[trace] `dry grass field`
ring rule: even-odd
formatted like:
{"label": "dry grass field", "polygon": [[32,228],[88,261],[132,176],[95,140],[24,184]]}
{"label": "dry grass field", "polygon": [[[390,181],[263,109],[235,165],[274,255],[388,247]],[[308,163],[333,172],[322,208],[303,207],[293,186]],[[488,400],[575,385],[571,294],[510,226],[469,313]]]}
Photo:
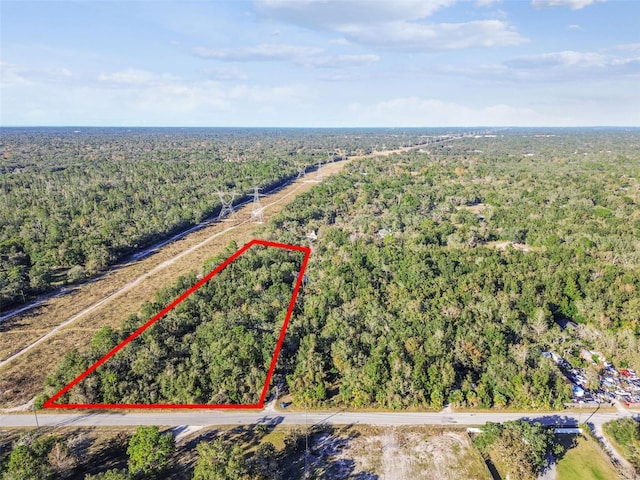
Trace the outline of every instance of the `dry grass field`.
{"label": "dry grass field", "polygon": [[[490,480],[490,476],[480,455],[465,432],[461,430],[452,431],[433,428],[386,428],[364,427],[350,440],[345,448],[335,454],[333,461],[338,465],[342,464],[339,460],[352,459],[350,471],[338,471],[335,476],[328,476],[322,478],[366,478],[366,473],[372,478],[391,480],[414,479],[465,479]],[[340,476],[347,473],[350,477]]]}

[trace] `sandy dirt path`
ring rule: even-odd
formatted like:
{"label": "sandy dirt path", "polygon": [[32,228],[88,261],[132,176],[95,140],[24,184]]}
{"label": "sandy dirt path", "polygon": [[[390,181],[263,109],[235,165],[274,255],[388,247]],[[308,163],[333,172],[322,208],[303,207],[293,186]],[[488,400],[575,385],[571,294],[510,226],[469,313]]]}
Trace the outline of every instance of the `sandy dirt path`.
{"label": "sandy dirt path", "polygon": [[604,432],[602,424],[594,424],[592,432],[604,450],[614,462],[614,466],[618,468],[629,478],[634,478],[634,468],[630,462],[625,458],[619,452],[608,439]]}

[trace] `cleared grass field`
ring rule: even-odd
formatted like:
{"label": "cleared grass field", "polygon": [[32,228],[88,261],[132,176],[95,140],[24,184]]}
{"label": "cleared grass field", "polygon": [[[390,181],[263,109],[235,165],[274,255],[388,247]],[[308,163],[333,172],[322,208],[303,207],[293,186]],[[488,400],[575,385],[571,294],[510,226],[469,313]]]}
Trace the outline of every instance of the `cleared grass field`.
{"label": "cleared grass field", "polygon": [[583,436],[579,436],[577,440],[577,445],[569,450],[557,464],[557,473],[556,480],[608,480],[620,478],[608,460],[593,441]]}

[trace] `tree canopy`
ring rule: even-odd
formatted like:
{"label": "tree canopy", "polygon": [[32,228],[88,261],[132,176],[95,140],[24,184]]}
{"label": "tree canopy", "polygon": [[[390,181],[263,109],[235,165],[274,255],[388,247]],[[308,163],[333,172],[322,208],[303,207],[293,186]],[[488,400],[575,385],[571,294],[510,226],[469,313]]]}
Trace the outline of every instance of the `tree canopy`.
{"label": "tree canopy", "polygon": [[161,474],[166,467],[169,460],[173,454],[175,447],[175,442],[172,434],[169,432],[161,434],[157,426],[139,426],[130,441],[127,449],[129,473],[137,478],[155,478]]}

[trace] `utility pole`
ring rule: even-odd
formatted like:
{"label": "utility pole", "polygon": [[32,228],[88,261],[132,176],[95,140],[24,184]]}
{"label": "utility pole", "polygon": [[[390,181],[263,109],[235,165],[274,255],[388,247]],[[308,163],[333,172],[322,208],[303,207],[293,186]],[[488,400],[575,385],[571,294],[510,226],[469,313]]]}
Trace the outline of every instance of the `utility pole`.
{"label": "utility pole", "polygon": [[34,402],[33,406],[33,410],[36,423],[36,426],[38,430],[39,428],[39,424],[37,416],[36,407]]}
{"label": "utility pole", "polygon": [[305,401],[305,479],[309,479],[308,458],[308,407],[306,399]]}
{"label": "utility pole", "polygon": [[587,425],[592,416],[596,414],[600,408],[601,404],[600,400],[598,398],[598,403],[596,408],[587,418],[584,423]]}

